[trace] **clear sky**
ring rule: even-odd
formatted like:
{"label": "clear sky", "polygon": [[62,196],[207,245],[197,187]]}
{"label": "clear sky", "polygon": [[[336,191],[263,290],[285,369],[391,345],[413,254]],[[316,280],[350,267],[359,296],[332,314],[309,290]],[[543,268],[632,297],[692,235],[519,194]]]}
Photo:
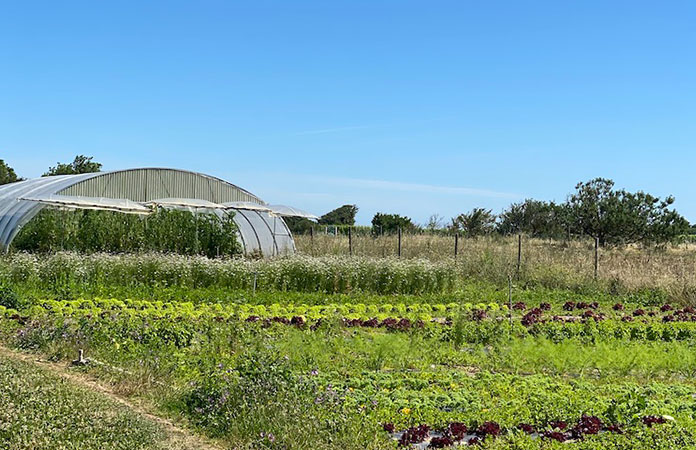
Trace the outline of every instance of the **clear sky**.
{"label": "clear sky", "polygon": [[3,2],[0,18],[0,155],[24,177],[36,177],[57,161],[68,162],[77,154],[93,155],[107,170],[143,166],[185,168],[219,176],[252,191],[268,202],[289,204],[320,214],[348,202],[359,205],[358,222],[367,225],[376,211],[406,214],[422,224],[433,212],[448,218],[479,205],[499,211],[511,202],[528,197],[562,201],[578,182],[599,176],[613,178],[619,187],[677,197],[676,207],[691,221],[696,221],[696,1],[519,1],[377,1],[170,1]]}

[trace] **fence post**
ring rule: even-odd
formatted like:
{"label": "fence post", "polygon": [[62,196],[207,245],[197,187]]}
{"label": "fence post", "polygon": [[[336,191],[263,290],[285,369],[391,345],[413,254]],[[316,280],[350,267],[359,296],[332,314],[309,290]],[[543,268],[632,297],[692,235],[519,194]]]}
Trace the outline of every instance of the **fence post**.
{"label": "fence post", "polygon": [[349,254],[351,257],[353,253],[352,244],[352,227],[348,227],[348,236],[349,250]]}
{"label": "fence post", "polygon": [[313,224],[310,228],[310,251],[312,256],[314,256],[314,228]]}
{"label": "fence post", "polygon": [[598,276],[598,261],[599,241],[599,237],[595,237],[594,256],[594,279],[597,280]]}
{"label": "fence post", "polygon": [[400,226],[398,229],[398,256],[400,259],[401,255],[402,239],[402,231]]}
{"label": "fence post", "polygon": [[459,239],[458,234],[459,233],[455,232],[454,252],[454,257],[456,261],[458,254],[458,247]]}
{"label": "fence post", "polygon": [[518,245],[517,262],[517,266],[516,271],[517,276],[518,280],[520,276],[521,264],[522,244],[522,242],[521,233],[519,234],[518,235]]}
{"label": "fence post", "polygon": [[512,302],[512,276],[508,274],[508,300],[509,316],[510,330],[510,334],[512,331],[512,309],[513,311]]}

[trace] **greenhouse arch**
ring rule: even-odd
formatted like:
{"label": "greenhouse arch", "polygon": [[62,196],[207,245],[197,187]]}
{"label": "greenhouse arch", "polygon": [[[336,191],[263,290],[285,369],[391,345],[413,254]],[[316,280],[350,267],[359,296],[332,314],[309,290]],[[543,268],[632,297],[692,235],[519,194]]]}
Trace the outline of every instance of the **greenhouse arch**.
{"label": "greenhouse arch", "polygon": [[[229,182],[209,175],[183,170],[160,168],[139,168],[124,170],[73,175],[63,175],[31,179],[0,186],[0,245],[6,252],[23,225],[32,219],[46,205],[22,199],[32,197],[57,195],[87,197],[101,197],[115,199],[126,199],[136,202],[147,202],[162,198],[182,198],[202,200],[220,204],[232,202],[247,202],[253,204],[266,205],[259,197]],[[294,253],[295,247],[291,232],[282,217],[263,210],[233,209],[235,222],[239,230],[239,238],[245,254],[280,255]]]}

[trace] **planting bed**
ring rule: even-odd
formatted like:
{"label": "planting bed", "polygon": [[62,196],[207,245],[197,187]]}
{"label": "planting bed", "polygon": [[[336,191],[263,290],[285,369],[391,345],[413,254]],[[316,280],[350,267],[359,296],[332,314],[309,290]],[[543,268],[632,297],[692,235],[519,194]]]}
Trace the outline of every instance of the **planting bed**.
{"label": "planting bed", "polygon": [[[166,262],[162,258],[92,257],[92,262],[63,257],[73,268],[56,267],[61,257],[36,262],[25,256],[15,258],[16,266],[0,265],[21,295],[0,308],[0,339],[5,345],[60,361],[74,360],[80,348],[92,362],[83,369],[167,415],[180,418],[203,434],[216,438],[232,449],[357,449],[438,448],[469,444],[494,449],[656,449],[696,447],[696,310],[686,304],[667,303],[664,298],[578,294],[567,291],[516,290],[508,303],[506,288],[457,284],[458,277],[447,264],[429,266],[422,262],[346,262],[328,258],[273,262]],[[252,270],[263,271],[263,284],[255,292],[247,283]],[[363,279],[379,271],[379,282]],[[138,280],[134,285],[119,277],[132,276]],[[164,281],[161,300],[156,283]],[[321,268],[328,264],[337,275]],[[361,293],[345,292],[362,286]],[[104,292],[104,298],[87,292]]]}

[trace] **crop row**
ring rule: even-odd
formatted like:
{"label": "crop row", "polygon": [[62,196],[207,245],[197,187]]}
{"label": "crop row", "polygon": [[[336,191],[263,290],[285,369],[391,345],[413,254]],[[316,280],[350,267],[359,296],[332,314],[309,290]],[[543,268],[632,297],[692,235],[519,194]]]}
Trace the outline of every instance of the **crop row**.
{"label": "crop row", "polygon": [[26,254],[15,254],[0,259],[0,282],[32,284],[49,287],[77,285],[98,286],[171,286],[197,288],[216,287],[230,289],[312,292],[336,293],[365,292],[384,294],[409,294],[442,293],[452,291],[459,277],[456,267],[452,263],[394,259],[321,257],[298,256],[265,260],[231,259],[213,259],[152,254],[140,255],[109,255],[105,254],[85,255],[62,253],[45,257]]}
{"label": "crop row", "polygon": [[[486,421],[478,425],[470,426],[460,422],[452,422],[442,429],[434,429],[426,424],[417,425],[397,432],[393,423],[382,423],[383,429],[391,435],[393,439],[397,440],[400,447],[407,447],[417,444],[426,443],[428,448],[444,448],[460,444],[477,445],[482,444],[487,438],[494,439],[505,433],[521,432],[532,437],[562,442],[582,440],[587,436],[603,433],[611,433],[624,434],[626,427],[615,423],[604,423],[599,417],[584,415],[573,425],[565,420],[557,420],[550,422],[543,427],[536,427],[527,423],[520,423],[511,429],[505,430],[496,421]],[[670,416],[647,415],[640,418],[640,423],[650,428],[656,425],[660,425],[675,420]]]}
{"label": "crop row", "polygon": [[232,317],[243,320],[253,316],[264,318],[301,316],[307,320],[335,317],[343,317],[351,319],[384,319],[390,317],[405,317],[429,321],[434,318],[443,318],[455,316],[461,312],[484,311],[493,316],[502,311],[507,311],[507,307],[496,303],[432,304],[395,304],[367,305],[360,303],[356,304],[300,305],[287,304],[255,305],[242,303],[218,304],[194,304],[190,302],[172,302],[107,299],[97,299],[89,300],[79,299],[68,301],[47,300],[39,302],[30,309],[30,313],[37,314],[47,311],[59,315],[98,315],[105,312],[148,314],[153,316],[172,317],[181,316],[189,318],[210,317],[220,317],[226,319]]}
{"label": "crop row", "polygon": [[[184,335],[191,336],[206,328],[205,323],[218,323],[222,326],[241,326],[244,322],[269,327],[275,324],[291,325],[314,330],[326,322],[342,324],[347,327],[380,328],[390,331],[405,331],[413,329],[422,329],[431,336],[447,342],[492,344],[516,337],[536,336],[546,338],[554,342],[577,338],[587,341],[597,341],[614,339],[640,341],[696,341],[696,323],[691,315],[682,311],[666,311],[663,316],[630,316],[630,321],[616,318],[606,319],[594,311],[578,316],[564,316],[552,315],[536,308],[521,315],[510,316],[508,311],[494,303],[487,305],[472,305],[455,313],[455,304],[427,305],[347,305],[341,304],[311,306],[303,305],[194,304],[185,302],[173,303],[150,302],[133,300],[96,299],[92,300],[58,301],[47,300],[20,312],[0,307],[0,317],[8,317],[23,322],[30,320],[50,322],[67,318],[83,321],[93,326],[111,323],[119,323],[130,328],[141,326],[148,328],[156,321],[156,334],[167,337]],[[176,346],[184,345],[189,340],[176,337]]]}
{"label": "crop row", "polygon": [[351,319],[383,319],[389,317],[403,317],[414,318],[419,315],[418,319],[468,317],[474,320],[480,320],[513,316],[522,318],[522,323],[527,326],[549,320],[571,322],[587,319],[599,321],[609,318],[620,319],[624,321],[660,319],[665,322],[687,322],[696,320],[696,309],[689,307],[677,309],[666,303],[658,308],[638,308],[628,312],[621,303],[615,304],[610,311],[602,311],[597,303],[566,302],[560,312],[554,310],[551,304],[542,302],[537,306],[528,307],[524,302],[515,303],[510,311],[507,305],[493,302],[466,303],[417,303],[413,304],[397,303],[366,304],[362,303],[321,304],[315,305],[286,303],[260,304],[234,303],[204,303],[149,301],[126,299],[93,298],[64,301],[47,300],[38,302],[37,306],[58,314],[78,314],[85,311],[95,312],[110,311],[145,311],[155,315],[184,315],[188,317],[212,316],[246,318],[252,316],[263,318],[301,316],[310,320],[332,317],[343,317]]}

